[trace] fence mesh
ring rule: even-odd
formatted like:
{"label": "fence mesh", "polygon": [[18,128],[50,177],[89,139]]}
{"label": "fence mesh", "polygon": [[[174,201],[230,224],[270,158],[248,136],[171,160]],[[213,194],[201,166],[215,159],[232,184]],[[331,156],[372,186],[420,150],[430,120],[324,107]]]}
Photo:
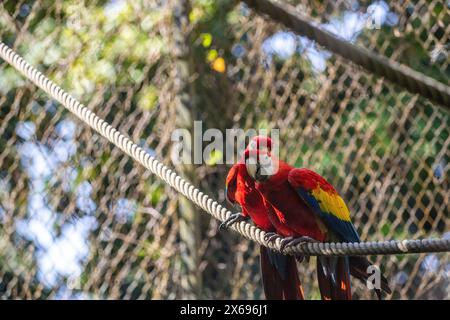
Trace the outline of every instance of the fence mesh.
{"label": "fence mesh", "polygon": [[[205,165],[173,165],[171,135],[175,128],[192,129],[193,120],[203,120],[203,128],[281,128],[281,157],[293,165],[309,167],[323,175],[337,187],[351,210],[353,221],[363,241],[431,237],[449,237],[449,207],[450,125],[449,111],[370,74],[303,37],[292,34],[275,21],[259,16],[238,2],[198,0],[146,1],[49,1],[4,1],[0,3],[0,39],[106,120],[219,200],[224,201],[224,181],[228,166],[219,163],[221,154],[213,153]],[[162,299],[167,298],[263,298],[257,246],[231,232],[218,232],[218,222],[202,212],[80,123],[1,60],[0,65],[0,297],[33,299],[84,298]],[[383,1],[301,1],[289,2],[333,33],[409,66],[448,85],[450,81],[450,4],[443,1],[398,1],[389,5]],[[450,263],[448,254],[371,256],[391,282],[393,299],[450,299]],[[314,269],[315,261],[298,265],[308,298],[319,299]],[[374,293],[357,281],[353,282],[355,299],[374,299]]]}

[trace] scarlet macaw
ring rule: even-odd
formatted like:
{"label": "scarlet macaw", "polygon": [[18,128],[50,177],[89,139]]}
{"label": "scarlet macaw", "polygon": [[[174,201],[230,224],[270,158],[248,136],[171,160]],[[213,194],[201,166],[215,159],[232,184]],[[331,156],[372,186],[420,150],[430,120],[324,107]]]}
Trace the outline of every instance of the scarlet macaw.
{"label": "scarlet macaw", "polygon": [[[260,194],[255,188],[254,180],[248,175],[245,163],[242,159],[230,169],[226,181],[226,194],[228,201],[234,204],[239,204],[242,210],[242,214],[236,214],[231,217],[220,226],[227,227],[233,223],[246,218],[250,217],[255,224],[262,229],[268,232],[275,230],[267,215],[267,210]],[[299,279],[295,257],[284,255],[260,245],[260,262],[264,291],[267,299],[290,299],[303,300],[303,290]],[[270,151],[271,144],[265,144]],[[251,141],[249,147],[255,148]]]}
{"label": "scarlet macaw", "polygon": [[[268,150],[247,150],[245,154],[247,171],[256,181],[256,189],[261,193],[270,219],[278,234],[286,237],[282,242],[282,247],[308,241],[333,242],[359,242],[360,238],[350,219],[349,211],[345,203],[330,183],[318,174],[308,169],[296,169],[271,155]],[[366,269],[372,264],[364,257],[328,257],[320,256],[317,260],[317,273],[322,299],[351,299],[350,274],[365,282],[369,276]],[[381,276],[381,289],[388,293],[391,293],[386,278]],[[376,293],[381,299],[381,290],[377,288]]]}

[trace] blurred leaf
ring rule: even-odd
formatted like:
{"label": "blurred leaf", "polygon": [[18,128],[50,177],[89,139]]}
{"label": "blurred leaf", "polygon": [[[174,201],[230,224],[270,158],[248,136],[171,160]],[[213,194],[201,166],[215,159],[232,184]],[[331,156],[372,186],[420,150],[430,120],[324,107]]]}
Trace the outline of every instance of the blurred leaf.
{"label": "blurred leaf", "polygon": [[148,87],[143,88],[139,94],[138,102],[138,106],[143,110],[149,110],[153,109],[156,105],[158,101],[158,90],[152,85],[146,86]]}
{"label": "blurred leaf", "polygon": [[391,224],[390,222],[387,222],[383,223],[383,224],[381,228],[381,232],[384,237],[386,237],[389,233],[391,230]]}
{"label": "blurred leaf", "polygon": [[202,41],[202,43],[203,47],[207,48],[211,46],[212,42],[212,35],[209,33],[204,33],[201,35]]}
{"label": "blurred leaf", "polygon": [[220,73],[221,73],[225,72],[226,68],[225,60],[223,58],[219,57],[215,59],[212,65],[212,68],[216,71]]}
{"label": "blurred leaf", "polygon": [[218,54],[217,50],[213,49],[214,50],[209,50],[207,56],[207,60],[210,62],[212,62],[217,58]]}
{"label": "blurred leaf", "polygon": [[223,153],[219,150],[212,150],[208,158],[205,162],[207,165],[212,166],[216,165],[219,162],[223,159]]}
{"label": "blurred leaf", "polygon": [[269,130],[269,122],[265,119],[261,120],[260,120],[257,125],[257,129],[261,130],[262,129]]}
{"label": "blurred leaf", "polygon": [[189,20],[191,23],[195,23],[201,19],[203,15],[203,10],[202,10],[197,7],[194,7],[189,14]]}
{"label": "blurred leaf", "polygon": [[6,67],[2,73],[0,73],[0,92],[5,95],[11,90],[17,87],[24,85],[25,82],[23,78],[14,69],[10,67]]}

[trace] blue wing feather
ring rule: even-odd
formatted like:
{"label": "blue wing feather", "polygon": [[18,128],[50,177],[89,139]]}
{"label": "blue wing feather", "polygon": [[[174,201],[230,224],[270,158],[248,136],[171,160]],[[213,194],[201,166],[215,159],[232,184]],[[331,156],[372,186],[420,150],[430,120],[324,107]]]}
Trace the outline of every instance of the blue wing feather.
{"label": "blue wing feather", "polygon": [[341,237],[343,241],[350,242],[360,242],[359,236],[352,223],[341,219],[330,213],[322,211],[320,204],[314,196],[310,192],[305,189],[301,187],[297,187],[296,190],[299,195],[308,205],[326,224],[326,225]]}

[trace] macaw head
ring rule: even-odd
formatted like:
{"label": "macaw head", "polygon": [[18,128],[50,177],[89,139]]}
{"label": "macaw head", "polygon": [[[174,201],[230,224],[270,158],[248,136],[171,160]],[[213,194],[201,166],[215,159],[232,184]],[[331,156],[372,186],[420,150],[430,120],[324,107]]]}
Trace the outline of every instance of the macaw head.
{"label": "macaw head", "polygon": [[258,150],[261,151],[266,151],[270,152],[272,149],[272,141],[270,137],[260,135],[252,138],[249,143],[246,149],[246,151]]}
{"label": "macaw head", "polygon": [[248,174],[255,180],[259,182],[263,182],[266,181],[273,175],[277,172],[277,168],[276,163],[271,156],[270,151],[266,150],[246,150],[244,155],[245,159],[245,163]]}

